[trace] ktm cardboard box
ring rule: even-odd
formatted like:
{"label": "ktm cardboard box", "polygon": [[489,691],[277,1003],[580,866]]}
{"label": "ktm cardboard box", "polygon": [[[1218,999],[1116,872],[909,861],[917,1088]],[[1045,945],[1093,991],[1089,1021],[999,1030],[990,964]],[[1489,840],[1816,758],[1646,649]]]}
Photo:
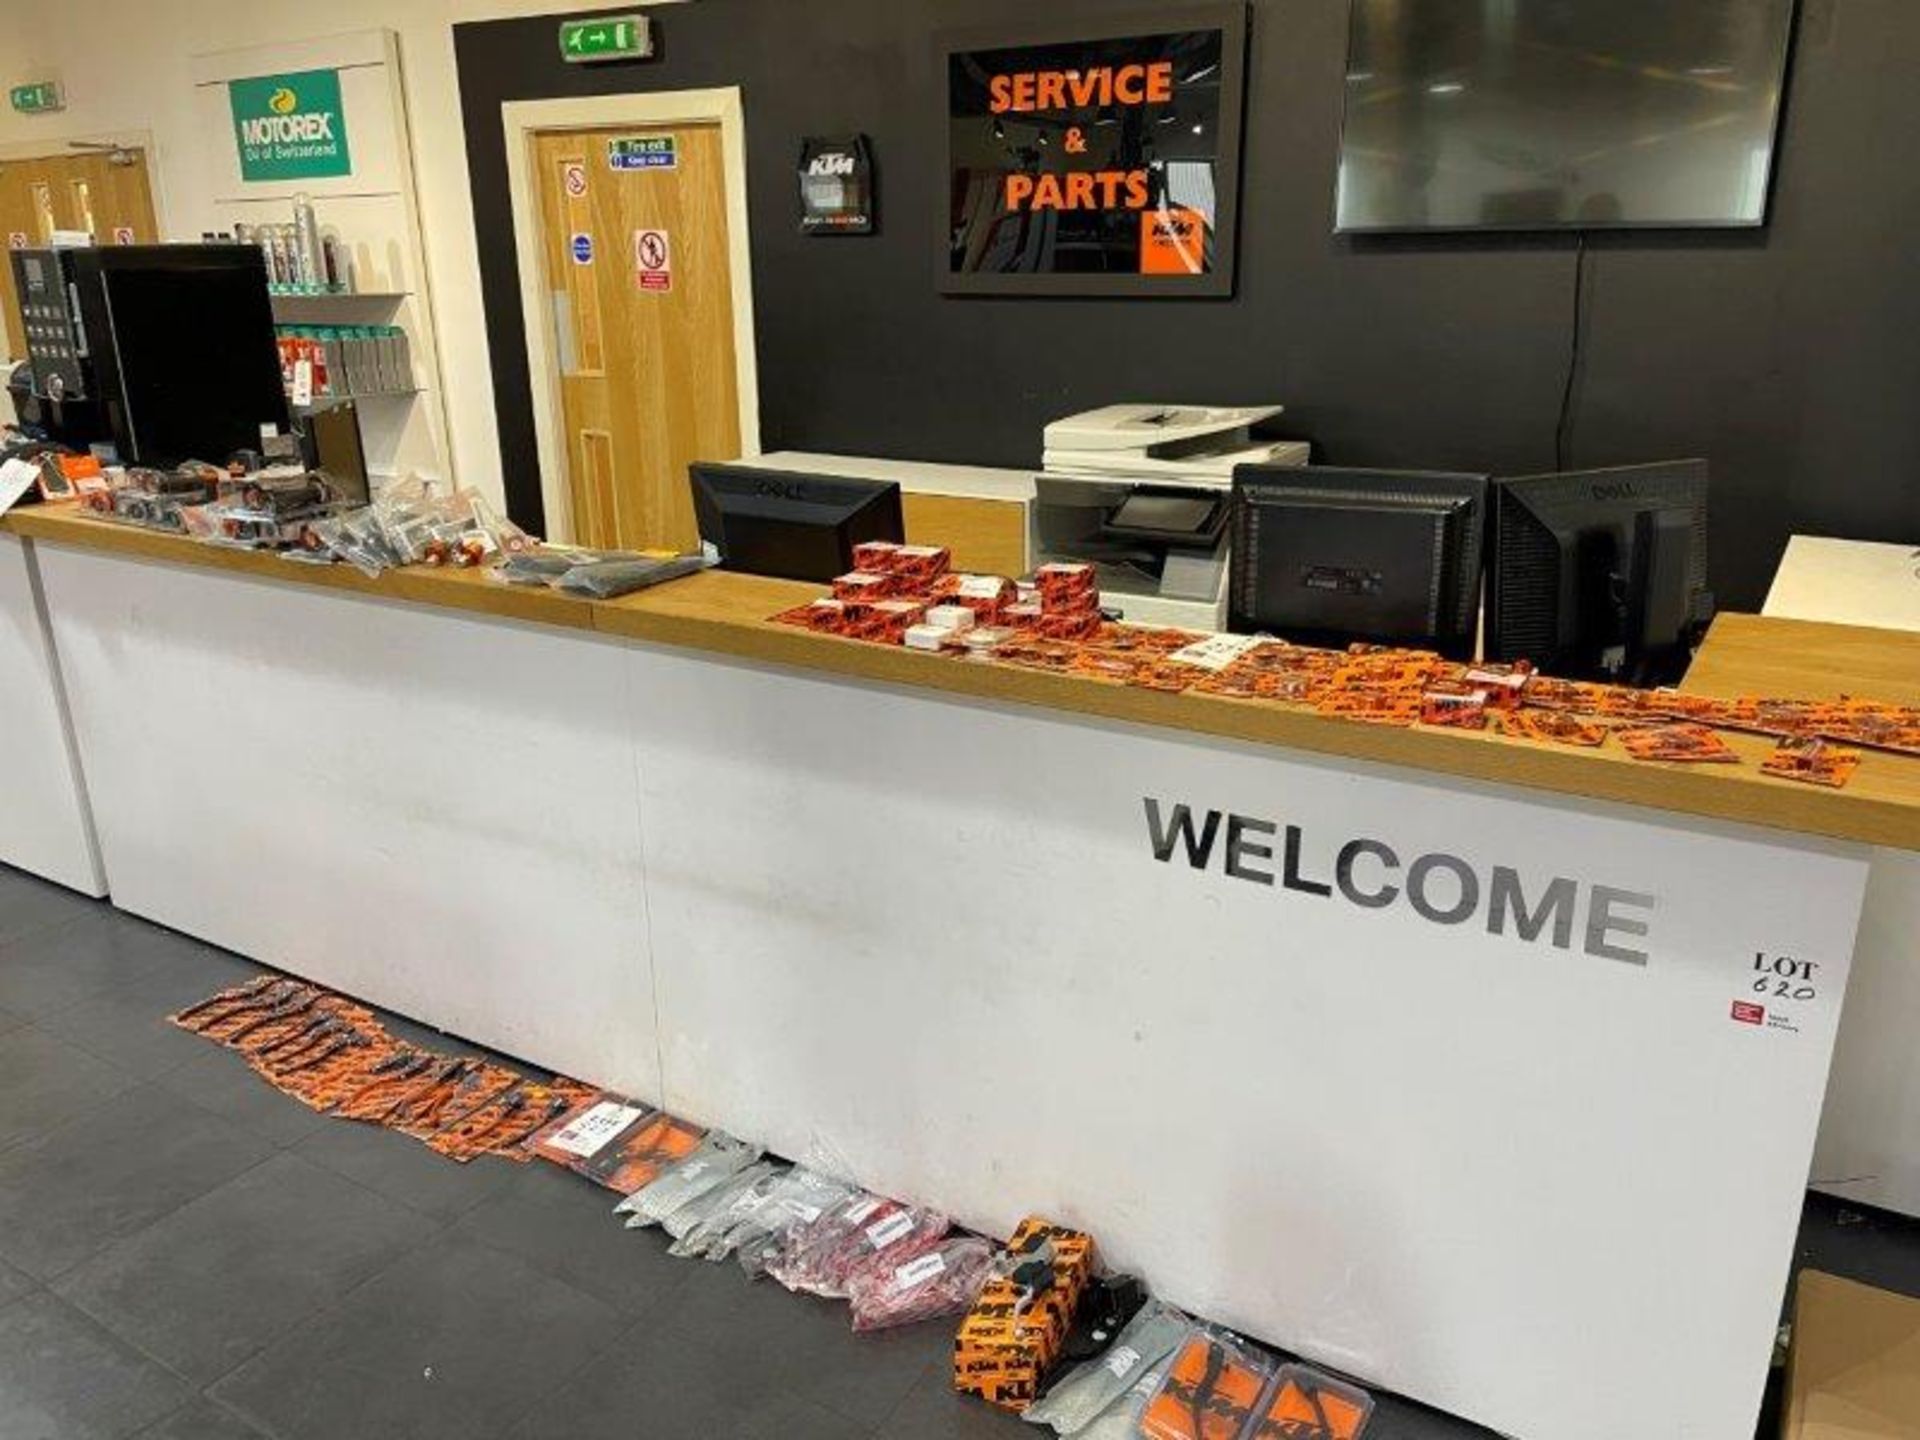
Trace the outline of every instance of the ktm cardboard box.
{"label": "ktm cardboard box", "polygon": [[1024,1288],[1012,1279],[991,1279],[959,1327],[955,1342],[954,1385],[959,1392],[977,1395],[1000,1408],[1022,1412],[1034,1401],[1040,1380],[1056,1361],[1094,1262],[1091,1236],[1030,1217],[1017,1228],[1007,1247],[1017,1255],[1038,1239],[1051,1240],[1054,1250],[1053,1287],[1023,1306]]}

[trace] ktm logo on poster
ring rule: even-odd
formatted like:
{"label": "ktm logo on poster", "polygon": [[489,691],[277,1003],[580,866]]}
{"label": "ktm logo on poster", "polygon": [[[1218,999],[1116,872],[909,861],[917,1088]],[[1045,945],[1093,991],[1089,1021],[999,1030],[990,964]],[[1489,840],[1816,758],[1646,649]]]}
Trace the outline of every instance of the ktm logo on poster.
{"label": "ktm logo on poster", "polygon": [[855,159],[851,154],[838,153],[819,155],[812,160],[807,170],[810,177],[842,177],[854,175],[856,167]]}

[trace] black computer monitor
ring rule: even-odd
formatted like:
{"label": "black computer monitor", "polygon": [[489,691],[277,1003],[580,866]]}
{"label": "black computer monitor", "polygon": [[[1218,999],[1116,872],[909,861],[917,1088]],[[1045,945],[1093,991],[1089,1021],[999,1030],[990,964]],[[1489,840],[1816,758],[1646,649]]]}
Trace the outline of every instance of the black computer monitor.
{"label": "black computer monitor", "polygon": [[256,245],[183,244],[175,245],[84,247],[61,253],[86,330],[93,341],[91,361],[111,438],[123,461],[160,467],[194,459],[223,464],[234,450],[260,448],[263,424],[283,433],[290,423],[263,254]]}
{"label": "black computer monitor", "polygon": [[790,472],[748,465],[702,463],[689,468],[700,538],[719,552],[721,569],[824,583],[852,569],[854,545],[870,540],[905,541],[901,494],[898,483]]}
{"label": "black computer monitor", "polygon": [[1326,468],[1243,466],[1235,470],[1229,589],[1230,628],[1241,633],[1270,633],[1303,643],[1340,645],[1360,641],[1425,647],[1465,660],[1474,657],[1488,477],[1466,474]]}
{"label": "black computer monitor", "polygon": [[1692,640],[1713,614],[1707,580],[1709,466],[1704,460],[1687,461],[1501,480],[1495,484],[1486,643],[1489,659],[1529,659],[1547,675],[1646,684],[1671,682],[1684,672]]}

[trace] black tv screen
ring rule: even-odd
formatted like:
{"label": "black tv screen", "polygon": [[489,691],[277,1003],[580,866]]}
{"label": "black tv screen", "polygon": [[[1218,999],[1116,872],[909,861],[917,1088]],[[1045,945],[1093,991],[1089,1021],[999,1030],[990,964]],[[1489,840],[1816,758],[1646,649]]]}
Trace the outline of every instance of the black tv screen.
{"label": "black tv screen", "polygon": [[1336,226],[1342,231],[1606,229],[1628,227],[1750,227],[1764,224],[1796,0],[1353,0]]}

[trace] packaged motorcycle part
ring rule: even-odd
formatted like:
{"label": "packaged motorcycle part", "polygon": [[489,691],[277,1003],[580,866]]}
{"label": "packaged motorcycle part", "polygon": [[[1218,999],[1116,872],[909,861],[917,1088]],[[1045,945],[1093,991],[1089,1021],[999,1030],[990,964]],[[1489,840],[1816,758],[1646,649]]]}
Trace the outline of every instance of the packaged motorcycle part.
{"label": "packaged motorcycle part", "polygon": [[901,638],[905,648],[930,653],[939,653],[957,644],[954,631],[921,622],[907,628]]}
{"label": "packaged motorcycle part", "polygon": [[1192,1327],[1184,1314],[1158,1301],[1150,1299],[1121,1330],[1104,1356],[1082,1363],[1061,1378],[1025,1412],[1023,1418],[1031,1423],[1050,1425],[1061,1436],[1075,1436],[1124,1395],[1142,1375],[1173,1353]]}
{"label": "packaged motorcycle part", "polygon": [[875,602],[868,608],[865,617],[856,623],[853,632],[859,638],[880,643],[901,644],[907,632],[922,622],[927,608],[922,602],[903,599],[888,599]]}
{"label": "packaged motorcycle part", "polygon": [[1861,762],[1859,751],[1845,749],[1818,738],[1782,738],[1762,766],[1764,773],[1780,778],[1837,789],[1845,786]]}
{"label": "packaged motorcycle part", "polygon": [[511,557],[527,553],[539,547],[541,542],[512,521],[501,514],[484,495],[477,491],[465,491],[474,520],[487,532],[494,552]]}
{"label": "packaged motorcycle part", "polygon": [[580,1173],[598,1155],[632,1129],[657,1112],[643,1103],[608,1093],[599,1093],[539,1132],[530,1143],[532,1151],[550,1162]]}
{"label": "packaged motorcycle part", "polygon": [[855,1186],[808,1166],[799,1166],[782,1176],[768,1202],[741,1218],[706,1251],[710,1259],[719,1260],[734,1252],[747,1275],[757,1277],[776,1256],[789,1235],[816,1222],[827,1212],[853,1195]]}
{"label": "packaged motorcycle part", "polygon": [[638,1190],[693,1153],[707,1134],[704,1128],[661,1111],[636,1122],[582,1165],[580,1173],[596,1184],[625,1196]]}
{"label": "packaged motorcycle part", "polygon": [[852,550],[853,573],[860,573],[881,575],[891,573],[893,554],[903,547],[898,543],[884,540],[877,540],[857,543]]}
{"label": "packaged motorcycle part", "polygon": [[832,582],[831,598],[845,602],[871,602],[890,597],[896,593],[895,583],[891,577],[881,573],[854,571],[835,578]]}
{"label": "packaged motorcycle part", "polygon": [[1622,746],[1635,760],[1683,763],[1713,763],[1738,764],[1738,756],[1715,731],[1699,724],[1676,724],[1620,731],[1619,738]]}
{"label": "packaged motorcycle part", "polygon": [[1256,1422],[1246,1433],[1246,1440],[1361,1440],[1375,1405],[1369,1393],[1304,1364],[1281,1365],[1260,1405]]}
{"label": "packaged motorcycle part", "polygon": [[684,1159],[671,1166],[650,1183],[626,1197],[615,1208],[615,1213],[629,1215],[628,1228],[641,1228],[659,1223],[681,1206],[705,1194],[759,1159],[760,1149],[723,1132],[713,1131]]}
{"label": "packaged motorcycle part", "polygon": [[977,1237],[966,1236],[939,1243],[914,1258],[891,1265],[871,1266],[850,1278],[848,1290],[853,1330],[863,1332],[917,1323],[965,1311],[972,1304],[992,1265],[993,1247]]}
{"label": "packaged motorcycle part", "polygon": [[1140,1433],[1140,1418],[1148,1401],[1160,1388],[1169,1354],[1158,1363],[1143,1365],[1134,1384],[1076,1433],[1076,1440],[1138,1440]]}
{"label": "packaged motorcycle part", "polygon": [[924,623],[939,629],[952,632],[962,632],[972,629],[976,618],[974,612],[966,606],[950,604],[939,604],[928,607]]}
{"label": "packaged motorcycle part", "polygon": [[1036,1399],[1042,1379],[1055,1364],[1093,1266],[1093,1241],[1087,1234],[1031,1217],[1022,1221],[995,1262],[995,1270],[956,1333],[952,1376],[956,1390],[977,1395],[1000,1408],[1021,1412]]}
{"label": "packaged motorcycle part", "polygon": [[1084,603],[1086,597],[1098,594],[1097,573],[1092,565],[1081,563],[1051,563],[1039,566],[1034,575],[1044,608],[1050,612],[1071,610]]}
{"label": "packaged motorcycle part", "polygon": [[1499,724],[1504,733],[1535,741],[1586,748],[1595,748],[1603,745],[1610,731],[1606,726],[1582,719],[1570,711],[1551,709],[1525,709],[1502,713]]}
{"label": "packaged motorcycle part", "polygon": [[1117,1337],[1149,1300],[1147,1288],[1139,1277],[1126,1274],[1091,1277],[1083,1289],[1059,1357],[1060,1364],[1075,1365],[1099,1358],[1114,1344]]}
{"label": "packaged motorcycle part", "polygon": [[767,1259],[765,1273],[789,1290],[801,1290],[809,1277],[813,1256],[834,1247],[892,1202],[854,1187],[845,1198],[829,1207],[817,1218],[793,1229],[787,1234],[778,1252]]}
{"label": "packaged motorcycle part", "polygon": [[961,607],[971,612],[979,625],[997,625],[1002,608],[1017,602],[1017,590],[1012,581],[1002,576],[971,574],[949,574],[941,578],[932,591],[941,604]]}
{"label": "packaged motorcycle part", "polygon": [[511,552],[490,572],[494,578],[510,584],[529,586],[550,586],[574,568],[607,560],[643,558],[628,552],[604,552],[575,547],[546,544],[537,544],[517,552]]}
{"label": "packaged motorcycle part", "polygon": [[1169,1361],[1160,1384],[1141,1412],[1137,1433],[1144,1440],[1238,1440],[1255,1415],[1276,1367],[1272,1359],[1224,1332],[1199,1326],[1189,1333]]}
{"label": "packaged motorcycle part", "polygon": [[947,1235],[952,1225],[945,1213],[892,1200],[860,1195],[839,1208],[833,1225],[827,1228],[775,1276],[788,1288],[835,1299],[846,1297],[852,1278],[869,1267],[894,1267],[925,1252]]}
{"label": "packaged motorcycle part", "polygon": [[705,1194],[685,1203],[662,1220],[662,1228],[673,1240],[668,1252],[682,1259],[703,1255],[710,1239],[724,1227],[737,1205],[752,1205],[763,1201],[768,1190],[784,1169],[775,1162],[763,1160],[751,1164]]}
{"label": "packaged motorcycle part", "polygon": [[663,559],[642,558],[591,563],[571,569],[554,582],[554,588],[564,593],[588,596],[597,599],[611,599],[698,572],[708,567],[709,562],[697,554]]}

